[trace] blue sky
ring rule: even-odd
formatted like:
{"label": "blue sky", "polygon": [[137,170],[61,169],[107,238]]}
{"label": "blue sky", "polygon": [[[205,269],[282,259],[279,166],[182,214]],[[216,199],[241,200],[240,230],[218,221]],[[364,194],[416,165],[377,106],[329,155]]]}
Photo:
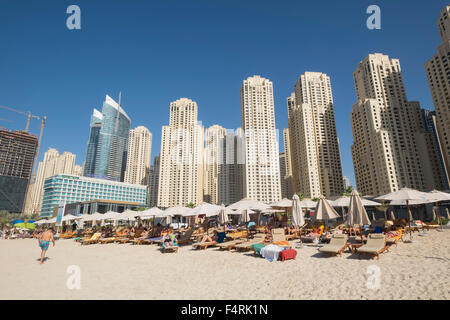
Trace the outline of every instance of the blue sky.
{"label": "blue sky", "polygon": [[[116,0],[26,1],[0,0],[0,104],[47,117],[40,157],[50,147],[75,153],[78,165],[84,162],[89,131],[89,119],[94,107],[100,108],[106,93],[116,98],[121,90],[123,107],[132,120],[132,128],[144,124],[153,134],[152,158],[160,152],[161,127],[169,122],[169,103],[181,97],[188,97],[198,102],[199,118],[206,127],[216,123],[228,128],[240,127],[240,102],[239,91],[242,80],[256,74],[270,79],[274,85],[276,123],[279,130],[287,126],[286,98],[292,92],[295,81],[305,71],[324,72],[330,76],[334,96],[336,120],[344,174],[354,181],[351,153],[352,136],[349,114],[356,99],[352,73],[360,60],[370,53],[380,52],[399,59],[402,67],[408,99],[420,101],[422,107],[434,109],[423,65],[434,53],[440,42],[436,20],[447,1],[434,0],[420,1],[379,1],[349,0],[345,1],[187,0],[134,1]],[[0,119],[0,125],[9,129],[24,129],[26,117],[0,109]],[[381,30],[367,30],[366,25],[366,8],[373,3],[381,7]],[[66,26],[66,9],[71,3],[81,7],[81,30],[68,30]],[[30,131],[39,133],[39,122],[34,120]]]}

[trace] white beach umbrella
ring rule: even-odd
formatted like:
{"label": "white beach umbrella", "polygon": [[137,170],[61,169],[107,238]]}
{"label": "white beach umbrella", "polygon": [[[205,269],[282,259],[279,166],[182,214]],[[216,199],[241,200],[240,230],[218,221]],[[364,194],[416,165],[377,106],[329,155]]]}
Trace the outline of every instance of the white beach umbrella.
{"label": "white beach umbrella", "polygon": [[320,196],[316,206],[315,215],[315,219],[318,220],[324,220],[326,221],[332,219],[339,218],[340,216],[323,196]]}
{"label": "white beach umbrella", "polygon": [[45,224],[49,223],[47,219],[43,219],[39,220],[35,222],[34,223],[38,225]]}
{"label": "white beach umbrella", "polygon": [[226,209],[224,205],[221,206],[222,209],[219,214],[218,219],[220,224],[224,225],[229,222],[228,215],[226,212]]}
{"label": "white beach umbrella", "polygon": [[[333,201],[329,201],[330,204],[334,207],[348,207],[350,204],[350,197],[348,196],[343,196]],[[373,201],[367,199],[361,198],[362,205],[366,207],[367,206],[379,206],[382,204],[381,203]]]}
{"label": "white beach umbrella", "polygon": [[46,222],[50,224],[56,223],[56,217],[54,217],[50,219]]}
{"label": "white beach umbrella", "polygon": [[[432,192],[427,193],[427,196],[430,201],[435,202],[437,208],[439,223],[440,227],[441,225],[441,230],[438,231],[442,231],[442,220],[440,212],[439,203],[441,201],[450,201],[450,194],[440,191],[436,190],[430,191]],[[433,217],[433,220],[437,219],[435,218],[437,217]]]}
{"label": "white beach umbrella", "polygon": [[303,226],[305,222],[302,209],[299,198],[297,194],[294,194],[292,201],[292,224],[293,224],[295,228],[299,228]]}
{"label": "white beach umbrella", "polygon": [[352,190],[351,196],[350,197],[350,201],[349,210],[347,216],[347,225],[351,226],[352,225],[359,225],[359,226],[371,224],[366,211],[363,205],[360,197],[356,190]]}
{"label": "white beach umbrella", "polygon": [[390,200],[392,205],[392,201],[398,200],[405,201],[406,208],[407,208],[410,231],[410,239],[412,242],[412,232],[411,227],[412,215],[409,206],[411,203],[411,201],[419,201],[430,202],[427,197],[427,194],[413,189],[405,188],[401,188],[403,189],[375,198],[378,200]]}
{"label": "white beach umbrella", "polygon": [[316,208],[317,204],[317,202],[315,201],[310,200],[312,199],[304,199],[300,201],[300,204],[302,208],[307,208],[311,209],[312,208]]}
{"label": "white beach umbrella", "polygon": [[241,217],[240,215],[240,220],[242,223],[246,223],[250,221],[251,219],[249,214],[249,210],[242,210]]}
{"label": "white beach umbrella", "polygon": [[109,211],[104,214],[103,213],[102,220],[109,220],[114,219],[120,215],[118,212],[110,211]]}
{"label": "white beach umbrella", "polygon": [[165,210],[164,209],[164,214],[167,215],[173,216],[177,215],[184,216],[190,212],[192,211],[192,209],[187,207],[180,206],[177,206],[169,208]]}
{"label": "white beach umbrella", "polygon": [[69,214],[68,215],[64,215],[62,218],[62,221],[68,221],[79,220],[82,218],[77,216],[76,216]]}
{"label": "white beach umbrella", "polygon": [[200,215],[204,214],[208,217],[217,216],[219,215],[222,209],[222,206],[211,204],[205,202],[201,204],[192,209],[192,213],[195,215]]}
{"label": "white beach umbrella", "polygon": [[236,210],[245,210],[250,209],[254,211],[261,211],[269,209],[271,209],[271,206],[263,203],[263,202],[255,200],[245,198],[235,203],[230,205],[226,208]]}
{"label": "white beach umbrella", "polygon": [[270,204],[270,207],[275,208],[291,208],[293,205],[293,200],[285,198],[282,199],[282,200],[275,203]]}
{"label": "white beach umbrella", "polygon": [[93,214],[91,214],[87,217],[83,218],[84,221],[97,221],[102,220],[102,218],[103,214],[96,212]]}
{"label": "white beach umbrella", "polygon": [[164,216],[164,211],[155,206],[149,209],[145,210],[141,212],[140,212],[139,216],[142,218],[149,217],[160,217]]}

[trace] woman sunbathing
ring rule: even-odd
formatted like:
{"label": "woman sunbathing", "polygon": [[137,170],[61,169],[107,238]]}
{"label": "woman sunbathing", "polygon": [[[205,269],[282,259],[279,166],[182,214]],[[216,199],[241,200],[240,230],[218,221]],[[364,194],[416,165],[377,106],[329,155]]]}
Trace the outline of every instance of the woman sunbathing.
{"label": "woman sunbathing", "polygon": [[213,236],[206,235],[202,238],[201,243],[208,242],[213,242],[218,240],[218,233],[215,229],[214,232]]}

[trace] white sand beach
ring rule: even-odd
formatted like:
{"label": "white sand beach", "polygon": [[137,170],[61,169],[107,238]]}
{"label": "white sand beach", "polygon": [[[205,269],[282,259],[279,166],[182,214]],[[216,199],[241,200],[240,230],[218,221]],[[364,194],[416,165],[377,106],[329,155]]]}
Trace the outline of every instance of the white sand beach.
{"label": "white sand beach", "polygon": [[[71,240],[58,240],[55,247],[50,246],[47,263],[39,265],[40,250],[36,240],[27,239],[9,240],[0,240],[0,272],[1,276],[0,299],[450,299],[450,229],[443,232],[429,231],[427,236],[421,237],[414,233],[417,242],[410,244],[399,242],[398,246],[391,247],[390,251],[381,255],[379,260],[364,258],[346,251],[342,257],[328,257],[318,253],[317,248],[311,245],[298,249],[297,260],[270,262],[249,253],[224,252],[212,247],[205,250],[195,251],[189,246],[182,247],[179,252],[162,254],[156,245],[102,244],[83,246]],[[70,275],[66,272],[69,265],[78,265],[81,271],[81,288],[71,290],[65,285]],[[367,267],[372,265],[379,266],[381,274],[379,289],[367,289],[368,276]]]}

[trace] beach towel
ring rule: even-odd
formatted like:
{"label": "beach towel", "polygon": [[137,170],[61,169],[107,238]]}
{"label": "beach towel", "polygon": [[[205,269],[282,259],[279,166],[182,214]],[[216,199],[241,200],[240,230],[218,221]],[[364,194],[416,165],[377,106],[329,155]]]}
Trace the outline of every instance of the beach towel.
{"label": "beach towel", "polygon": [[279,257],[279,253],[285,249],[276,245],[271,244],[262,248],[260,252],[261,256],[267,260],[273,262],[273,261],[277,261]]}
{"label": "beach towel", "polygon": [[280,255],[281,261],[284,261],[288,259],[296,259],[297,251],[293,249],[287,249],[282,251],[281,250]]}
{"label": "beach towel", "polygon": [[273,244],[280,246],[290,246],[290,243],[287,241],[275,241],[277,242],[273,242]]}
{"label": "beach towel", "polygon": [[253,244],[252,246],[251,244],[251,249],[253,249],[256,253],[261,254],[261,249],[265,247],[265,245],[263,244]]}

